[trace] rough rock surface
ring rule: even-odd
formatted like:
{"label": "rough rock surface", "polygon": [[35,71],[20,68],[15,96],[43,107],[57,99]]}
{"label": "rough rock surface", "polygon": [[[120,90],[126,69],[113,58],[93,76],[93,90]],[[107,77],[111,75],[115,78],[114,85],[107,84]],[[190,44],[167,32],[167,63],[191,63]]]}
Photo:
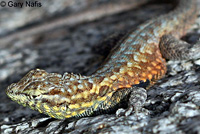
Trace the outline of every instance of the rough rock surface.
{"label": "rough rock surface", "polygon": [[[114,33],[122,31],[128,31],[130,27],[134,29],[144,21],[162,14],[166,13],[171,10],[172,6],[166,3],[149,3],[135,9],[101,18],[97,20],[85,23],[81,23],[74,26],[62,27],[34,36],[12,41],[5,45],[0,42],[0,96],[1,100],[0,105],[0,127],[1,133],[32,133],[30,134],[41,133],[129,133],[200,133],[200,60],[179,62],[172,61],[168,61],[168,71],[166,77],[160,80],[148,90],[148,98],[144,108],[149,112],[142,112],[136,115],[133,114],[127,117],[116,117],[115,114],[106,114],[93,117],[87,117],[79,119],[75,121],[61,120],[53,119],[30,109],[19,105],[8,98],[5,93],[5,90],[11,83],[19,81],[29,70],[36,68],[46,69],[49,72],[54,72],[58,73],[71,72],[88,75],[95,71],[105,57],[104,53],[97,54],[94,50],[102,45],[101,41],[106,37]],[[34,16],[37,16],[38,12],[31,9],[22,9],[33,11],[28,13],[19,9],[0,8],[4,14],[0,18],[6,21],[0,23],[0,35],[5,38],[11,31],[17,33],[21,28],[28,29],[30,24],[33,25]],[[47,5],[43,7],[47,16],[55,16],[57,14],[80,12],[80,1],[83,8],[93,8],[88,5],[89,0],[82,1],[76,0],[70,4],[62,4],[65,0],[58,0],[61,2],[56,2],[50,11]],[[192,43],[196,42],[200,36],[200,16],[190,33],[183,38]],[[21,16],[28,15],[31,19],[17,20],[21,23],[13,23],[21,11]],[[47,21],[41,13],[37,23],[42,23]],[[20,11],[8,19],[6,16],[10,15],[13,10],[18,10]],[[53,0],[43,4],[45,5],[52,4]],[[108,2],[105,0],[97,0],[96,4],[99,2]],[[95,8],[95,3],[92,4]],[[200,1],[198,5],[200,8]]]}

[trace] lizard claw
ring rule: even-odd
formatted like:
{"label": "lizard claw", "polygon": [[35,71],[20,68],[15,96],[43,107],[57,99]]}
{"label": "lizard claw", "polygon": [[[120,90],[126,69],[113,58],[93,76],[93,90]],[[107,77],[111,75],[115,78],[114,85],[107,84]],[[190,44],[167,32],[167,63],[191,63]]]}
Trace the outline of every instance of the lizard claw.
{"label": "lizard claw", "polygon": [[135,106],[135,108],[132,106],[128,107],[130,108],[125,109],[121,108],[116,111],[116,115],[117,117],[124,116],[126,117],[132,115],[130,114],[134,114],[136,117],[140,117],[138,116],[142,113],[146,115],[148,115],[150,113],[147,109],[140,107],[136,108]]}

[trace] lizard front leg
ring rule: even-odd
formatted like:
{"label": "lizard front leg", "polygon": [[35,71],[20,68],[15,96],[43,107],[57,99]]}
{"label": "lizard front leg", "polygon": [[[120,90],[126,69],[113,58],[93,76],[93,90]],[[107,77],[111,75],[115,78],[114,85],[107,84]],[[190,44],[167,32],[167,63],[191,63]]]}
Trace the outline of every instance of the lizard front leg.
{"label": "lizard front leg", "polygon": [[144,104],[147,98],[147,96],[146,89],[145,89],[141,87],[131,87],[130,89],[129,87],[130,93],[130,95],[128,104],[128,108],[126,109],[121,108],[117,110],[116,115],[119,116],[123,115],[127,116],[134,112],[137,113],[140,111],[141,111],[142,107]]}

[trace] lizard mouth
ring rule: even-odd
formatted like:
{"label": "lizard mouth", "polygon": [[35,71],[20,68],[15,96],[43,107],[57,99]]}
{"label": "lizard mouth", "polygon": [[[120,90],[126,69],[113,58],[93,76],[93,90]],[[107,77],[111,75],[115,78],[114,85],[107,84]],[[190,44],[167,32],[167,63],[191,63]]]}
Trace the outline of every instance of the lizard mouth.
{"label": "lizard mouth", "polygon": [[35,83],[38,83],[38,85],[43,82],[45,78],[48,74],[46,71],[38,69],[34,70],[33,70],[26,74],[20,81],[16,83],[12,83],[6,90],[6,93],[10,99],[11,98],[14,101],[19,102],[17,103],[22,104],[26,106],[28,101],[32,100],[42,92],[38,93],[38,91],[42,91],[40,89],[40,85],[38,88],[37,84],[35,87]]}
{"label": "lizard mouth", "polygon": [[10,99],[11,98],[14,102],[15,101],[18,103],[24,105],[22,106],[27,106],[28,99],[27,95],[17,92],[19,91],[17,87],[17,83],[14,83],[12,84],[7,88],[6,93]]}

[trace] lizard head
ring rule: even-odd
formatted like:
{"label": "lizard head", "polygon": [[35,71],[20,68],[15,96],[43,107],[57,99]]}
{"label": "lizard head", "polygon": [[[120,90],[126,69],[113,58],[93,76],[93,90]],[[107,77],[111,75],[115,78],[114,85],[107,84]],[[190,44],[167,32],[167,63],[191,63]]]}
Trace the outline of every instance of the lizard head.
{"label": "lizard head", "polygon": [[64,91],[62,80],[62,76],[60,74],[52,73],[47,73],[46,71],[38,69],[31,71],[21,79],[18,83],[14,83],[12,84],[7,88],[6,93],[12,100],[17,102],[18,103],[23,105],[24,106],[28,106],[33,109],[42,109],[40,104],[44,104],[45,103],[52,106],[57,105],[66,101],[64,95],[66,95],[66,92],[65,94],[63,93]]}

